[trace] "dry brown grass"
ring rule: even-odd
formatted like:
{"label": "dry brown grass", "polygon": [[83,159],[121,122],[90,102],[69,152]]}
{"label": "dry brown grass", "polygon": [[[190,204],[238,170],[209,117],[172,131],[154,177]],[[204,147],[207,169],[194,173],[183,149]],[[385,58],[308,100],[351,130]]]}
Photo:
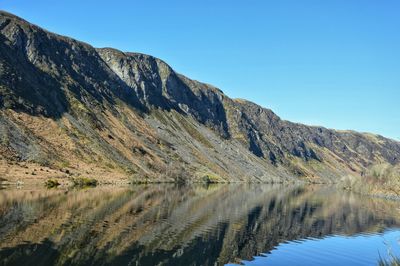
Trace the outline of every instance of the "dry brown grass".
{"label": "dry brown grass", "polygon": [[341,183],[344,188],[347,189],[368,194],[374,194],[390,196],[400,197],[400,166],[398,165],[394,166],[389,164],[379,164],[371,167],[361,176],[351,176],[349,175],[342,178]]}

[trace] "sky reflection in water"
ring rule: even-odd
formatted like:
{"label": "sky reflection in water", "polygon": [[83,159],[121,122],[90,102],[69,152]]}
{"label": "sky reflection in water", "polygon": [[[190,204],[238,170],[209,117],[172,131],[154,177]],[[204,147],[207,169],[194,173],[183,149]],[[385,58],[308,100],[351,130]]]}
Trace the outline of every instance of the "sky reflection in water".
{"label": "sky reflection in water", "polygon": [[399,202],[390,201],[357,195],[324,186],[300,187],[240,184],[207,186],[181,186],[161,184],[157,185],[122,187],[101,187],[85,190],[8,189],[0,190],[0,261],[6,265],[128,265],[218,265],[243,262],[249,265],[348,265],[375,265],[380,253],[384,258],[387,254],[387,246],[382,242],[385,238],[397,253],[400,223]]}

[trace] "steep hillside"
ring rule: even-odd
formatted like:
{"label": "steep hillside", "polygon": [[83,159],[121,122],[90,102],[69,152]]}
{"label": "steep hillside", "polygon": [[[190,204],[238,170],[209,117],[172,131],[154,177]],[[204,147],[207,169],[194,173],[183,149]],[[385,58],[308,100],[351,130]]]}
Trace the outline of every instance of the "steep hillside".
{"label": "steep hillside", "polygon": [[48,32],[6,12],[0,12],[0,171],[2,179],[12,182],[19,180],[27,182],[50,177],[92,176],[104,181],[181,181],[186,180],[209,181],[281,181],[299,178],[317,181],[335,181],[346,175],[361,175],[372,165],[384,163],[395,165],[400,161],[400,143],[377,135],[356,133],[351,131],[341,132],[320,127],[311,127],[282,120],[270,110],[244,100],[230,99],[220,90],[210,85],[192,80],[177,73],[163,61],[148,55],[122,52],[111,48],[98,49],[76,40]]}

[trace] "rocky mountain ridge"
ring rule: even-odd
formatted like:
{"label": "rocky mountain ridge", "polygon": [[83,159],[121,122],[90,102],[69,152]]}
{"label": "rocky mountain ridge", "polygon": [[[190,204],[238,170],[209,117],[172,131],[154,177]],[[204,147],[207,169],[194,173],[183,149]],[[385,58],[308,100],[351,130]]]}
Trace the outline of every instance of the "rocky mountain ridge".
{"label": "rocky mountain ridge", "polygon": [[346,175],[363,175],[369,167],[379,164],[398,164],[400,159],[400,143],[380,136],[349,131],[337,131],[319,127],[313,127],[282,120],[270,110],[244,100],[231,99],[217,88],[188,78],[175,72],[170,66],[161,60],[148,55],[122,52],[111,48],[95,48],[85,43],[49,32],[9,13],[2,11],[0,17],[0,142],[1,159],[0,170],[7,181],[26,180],[56,176],[67,179],[72,176],[87,175],[98,177],[103,180],[145,181],[198,181],[217,182],[240,181],[261,182],[306,179],[315,182],[335,182]]}

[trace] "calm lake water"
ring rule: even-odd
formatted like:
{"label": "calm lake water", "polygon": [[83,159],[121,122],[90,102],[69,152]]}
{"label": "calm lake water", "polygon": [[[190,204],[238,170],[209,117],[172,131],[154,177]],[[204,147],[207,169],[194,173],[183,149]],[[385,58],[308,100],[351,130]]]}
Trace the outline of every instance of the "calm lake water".
{"label": "calm lake water", "polygon": [[129,187],[103,187],[81,190],[8,188],[0,190],[0,265],[213,265],[235,264],[260,265],[377,265],[380,256],[387,259],[389,251],[400,256],[400,203],[386,200],[357,195],[325,186],[297,187],[270,185],[251,185],[245,184],[206,186],[163,185],[141,185]]}

